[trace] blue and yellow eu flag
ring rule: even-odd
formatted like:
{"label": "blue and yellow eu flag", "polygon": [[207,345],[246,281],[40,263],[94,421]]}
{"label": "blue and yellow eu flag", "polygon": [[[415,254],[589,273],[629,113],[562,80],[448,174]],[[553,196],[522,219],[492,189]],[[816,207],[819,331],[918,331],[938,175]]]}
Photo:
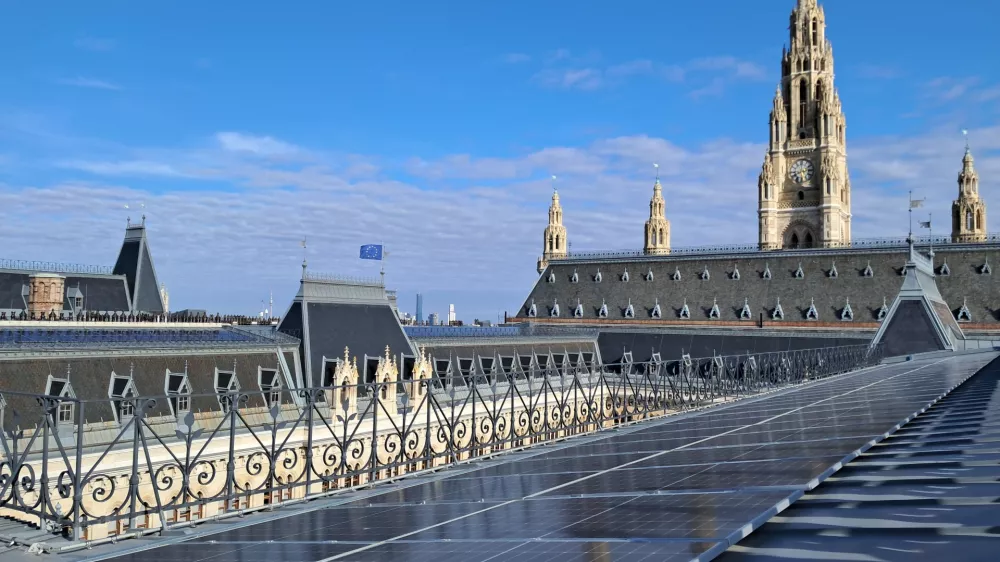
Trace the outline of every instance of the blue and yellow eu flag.
{"label": "blue and yellow eu flag", "polygon": [[383,256],[383,246],[380,244],[367,244],[360,247],[360,259],[375,260],[382,260]]}

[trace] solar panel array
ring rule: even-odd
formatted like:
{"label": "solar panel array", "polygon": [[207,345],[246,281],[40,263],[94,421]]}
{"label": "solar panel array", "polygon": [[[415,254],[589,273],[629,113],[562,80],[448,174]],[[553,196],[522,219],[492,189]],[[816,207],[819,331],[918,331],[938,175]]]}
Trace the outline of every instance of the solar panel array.
{"label": "solar panel array", "polygon": [[783,562],[793,555],[796,559],[855,560],[871,559],[906,562],[953,560],[996,561],[1000,526],[1000,448],[996,445],[1000,435],[1000,361],[994,361],[974,378],[844,468],[719,558],[723,562]]}
{"label": "solar panel array", "polygon": [[515,560],[522,562],[557,560],[684,560],[713,558],[834,471],[834,466],[962,382],[997,355],[990,352],[883,366],[720,408],[635,425],[507,455],[345,495],[324,508],[262,522],[211,534],[206,530],[189,541],[123,556],[117,560],[197,561],[218,558],[249,562],[281,560]]}

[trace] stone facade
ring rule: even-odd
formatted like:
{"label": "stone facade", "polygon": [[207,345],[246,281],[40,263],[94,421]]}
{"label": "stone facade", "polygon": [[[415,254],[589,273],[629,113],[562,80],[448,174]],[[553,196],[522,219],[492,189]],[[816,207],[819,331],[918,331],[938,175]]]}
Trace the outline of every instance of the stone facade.
{"label": "stone facade", "polygon": [[846,158],[845,118],[834,82],[834,63],[832,47],[825,35],[825,13],[815,0],[800,0],[791,15],[789,48],[783,52],[781,81],[775,94],[770,119],[769,145],[759,177],[759,244],[762,249],[839,246],[851,241],[851,190]]}
{"label": "stone facade", "polygon": [[644,251],[648,254],[670,254],[670,222],[665,216],[665,201],[662,194],[662,187],[657,177],[654,187],[653,195],[650,201],[650,216],[645,225],[645,236]]}
{"label": "stone facade", "polygon": [[65,279],[62,275],[51,273],[36,273],[29,276],[28,315],[34,317],[47,316],[52,313],[59,314],[63,311],[65,292]]}
{"label": "stone facade", "polygon": [[963,167],[958,176],[958,183],[959,189],[958,198],[953,202],[952,215],[952,241],[957,242],[978,242],[985,241],[987,237],[986,214],[986,205],[979,196],[978,187],[978,176],[974,166],[974,160],[967,144],[963,162]]}
{"label": "stone facade", "polygon": [[549,220],[543,236],[543,252],[538,261],[538,272],[541,273],[551,259],[565,257],[568,253],[567,231],[563,223],[563,212],[560,203],[558,192],[554,190],[549,209]]}

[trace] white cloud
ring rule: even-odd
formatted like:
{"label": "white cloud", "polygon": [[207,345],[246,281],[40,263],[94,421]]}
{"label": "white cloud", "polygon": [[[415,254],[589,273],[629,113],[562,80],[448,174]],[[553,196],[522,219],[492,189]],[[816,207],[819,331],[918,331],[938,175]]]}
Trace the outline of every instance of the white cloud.
{"label": "white cloud", "polygon": [[262,156],[276,156],[293,154],[299,152],[299,148],[291,144],[273,138],[269,136],[256,136],[233,132],[221,132],[216,134],[216,139],[223,150],[234,152],[244,152]]}
{"label": "white cloud", "polygon": [[106,81],[98,79],[76,76],[78,77],[60,79],[56,81],[58,84],[77,87],[86,88],[110,90],[122,90],[119,85]]}
{"label": "white cloud", "polygon": [[[46,185],[0,185],[0,207],[10,211],[0,226],[0,239],[10,241],[6,257],[110,264],[122,236],[126,202],[144,201],[157,269],[177,306],[252,313],[271,288],[283,303],[294,294],[302,254],[297,240],[308,234],[310,268],[357,275],[376,275],[378,265],[356,260],[357,245],[383,241],[393,254],[386,265],[389,284],[408,296],[417,291],[440,296],[441,304],[427,303],[425,310],[443,312],[449,299],[468,293],[465,301],[456,300],[463,315],[494,318],[497,308],[514,311],[535,280],[534,263],[545,224],[552,174],[557,174],[570,241],[575,250],[639,248],[656,164],[660,166],[675,247],[727,243],[753,243],[756,239],[756,178],[765,146],[721,138],[698,146],[683,146],[656,136],[611,137],[585,146],[552,146],[513,156],[453,155],[437,159],[413,159],[395,163],[364,156],[338,156],[314,152],[315,159],[276,162],[268,155],[294,145],[265,136],[238,135],[214,148],[125,150],[109,161],[86,157],[60,162],[66,180]],[[850,142],[855,237],[902,235],[907,231],[906,191],[928,198],[927,208],[945,233],[962,152],[962,136],[950,129],[911,138],[878,138]],[[992,210],[1000,208],[1000,127],[970,130],[982,183],[980,188]],[[104,176],[106,182],[82,181],[73,170]],[[145,187],[149,176],[163,178],[155,191]]]}

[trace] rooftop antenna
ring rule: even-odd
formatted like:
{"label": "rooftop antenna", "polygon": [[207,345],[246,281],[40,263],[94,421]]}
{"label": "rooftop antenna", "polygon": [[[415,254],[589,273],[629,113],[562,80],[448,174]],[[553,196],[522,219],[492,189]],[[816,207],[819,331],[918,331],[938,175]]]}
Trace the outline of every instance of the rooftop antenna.
{"label": "rooftop antenna", "polygon": [[307,264],[306,258],[307,248],[307,241],[304,235],[300,243],[303,250],[302,273],[302,279],[305,279]]}

